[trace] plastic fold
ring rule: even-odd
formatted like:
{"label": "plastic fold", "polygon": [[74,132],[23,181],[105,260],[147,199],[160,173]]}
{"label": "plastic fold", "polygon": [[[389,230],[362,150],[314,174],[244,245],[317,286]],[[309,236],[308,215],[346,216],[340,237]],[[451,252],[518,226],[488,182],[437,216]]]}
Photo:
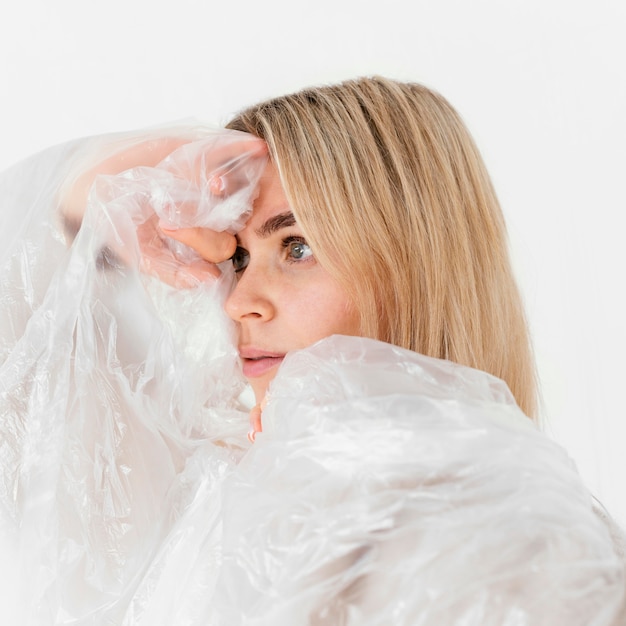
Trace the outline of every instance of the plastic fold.
{"label": "plastic fold", "polygon": [[229,262],[214,268],[157,228],[199,226],[236,233],[246,223],[267,158],[255,139],[242,133],[181,124],[146,131],[79,140],[51,149],[14,166],[0,177],[0,622],[28,626],[293,625],[616,626],[625,623],[625,562],[568,455],[521,414],[504,382],[485,373],[365,338],[334,336],[287,356],[269,390],[262,431],[252,446],[246,438],[251,397],[237,361],[236,329],[222,309],[234,281]]}

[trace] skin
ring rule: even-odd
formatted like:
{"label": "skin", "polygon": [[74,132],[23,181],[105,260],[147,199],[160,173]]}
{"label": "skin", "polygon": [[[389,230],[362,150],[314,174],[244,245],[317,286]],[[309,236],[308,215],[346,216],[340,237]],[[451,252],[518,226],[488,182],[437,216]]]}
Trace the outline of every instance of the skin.
{"label": "skin", "polygon": [[252,215],[244,229],[234,237],[225,233],[214,233],[205,229],[188,229],[163,232],[191,246],[208,261],[219,262],[225,256],[216,254],[217,247],[229,251],[236,247],[233,263],[237,274],[237,284],[225,303],[226,312],[239,326],[239,351],[244,373],[253,388],[257,402],[262,403],[269,385],[287,352],[304,348],[332,334],[359,335],[359,317],[344,290],[317,261],[300,228],[293,217],[278,175],[273,165],[268,163],[259,184],[259,194],[254,202]]}

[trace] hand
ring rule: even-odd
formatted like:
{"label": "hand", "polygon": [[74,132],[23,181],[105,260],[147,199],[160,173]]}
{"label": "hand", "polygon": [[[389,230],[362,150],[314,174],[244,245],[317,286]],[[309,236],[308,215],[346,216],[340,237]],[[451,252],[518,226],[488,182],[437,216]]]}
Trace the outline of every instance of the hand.
{"label": "hand", "polygon": [[99,138],[88,144],[77,158],[79,164],[67,177],[59,194],[59,205],[61,217],[66,235],[71,243],[79,230],[86,210],[89,193],[97,176],[104,175],[114,175],[139,166],[154,167],[175,150],[193,139],[182,137],[137,137],[112,138],[106,144]]}
{"label": "hand", "polygon": [[[217,264],[228,260],[235,253],[236,239],[234,235],[226,231],[220,232],[205,228],[198,227],[175,229],[164,228],[155,217],[138,227],[137,232],[140,247],[143,253],[141,264],[142,271],[156,275],[166,283],[179,288],[188,288],[220,276],[221,272]],[[180,259],[171,245],[173,241],[179,242],[198,254],[195,259],[187,254],[185,259]]]}
{"label": "hand", "polygon": [[[243,222],[233,224],[233,207],[241,213],[249,212],[253,193],[266,161],[267,147],[264,142],[250,135],[233,131],[219,131],[194,140],[186,136],[135,139],[108,149],[109,155],[70,179],[61,193],[61,213],[67,235],[71,241],[80,228],[88,202],[102,205],[95,210],[122,210],[133,215],[141,256],[140,266],[143,272],[156,274],[163,281],[178,287],[188,287],[221,275],[217,264],[230,258],[235,251],[236,243],[233,233],[223,229],[241,227]],[[111,245],[117,261],[128,264],[129,260],[120,246]],[[100,175],[106,175],[96,193],[89,197],[94,183]],[[216,228],[206,228],[207,224],[215,224]]]}

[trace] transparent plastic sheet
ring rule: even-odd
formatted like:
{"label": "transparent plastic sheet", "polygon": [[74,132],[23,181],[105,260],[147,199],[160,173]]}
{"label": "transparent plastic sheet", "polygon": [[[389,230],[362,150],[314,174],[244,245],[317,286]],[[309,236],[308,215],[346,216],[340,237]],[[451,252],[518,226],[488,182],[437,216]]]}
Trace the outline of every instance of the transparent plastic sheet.
{"label": "transparent plastic sheet", "polygon": [[426,357],[368,339],[335,336],[287,357],[270,389],[270,397],[255,444],[237,465],[218,458],[210,449],[199,451],[187,466],[188,481],[197,481],[196,497],[163,544],[123,623],[240,625],[301,624],[534,626],[616,625],[624,623],[624,563],[615,550],[605,523],[595,515],[591,498],[565,451],[542,435],[515,405],[504,383],[484,373]]}
{"label": "transparent plastic sheet", "polygon": [[[333,337],[287,357],[271,386],[261,433],[250,448],[244,385],[236,361],[232,330],[220,307],[231,282],[226,264],[222,280],[198,283],[196,255],[155,235],[154,219],[181,225],[207,222],[215,199],[205,193],[217,160],[223,168],[224,146],[242,136],[182,126],[137,135],[79,141],[49,151],[6,172],[1,182],[2,210],[0,436],[0,532],[2,601],[0,623],[34,625],[339,625],[344,624],[614,626],[624,623],[625,566],[572,463],[560,447],[543,436],[516,407],[504,383],[484,373],[362,338]],[[243,224],[264,159],[244,152],[233,193],[217,203],[234,231]],[[112,170],[93,181],[89,163],[102,173],[103,157]]]}
{"label": "transparent plastic sheet", "polygon": [[[223,264],[221,279],[198,280],[198,272],[205,264],[189,249],[158,234],[157,221],[173,226],[207,226],[234,231],[244,225],[266,160],[246,147],[249,135],[182,125],[138,133],[81,140],[49,150],[5,172],[0,188],[3,218],[0,307],[1,359],[0,382],[0,536],[13,555],[0,565],[9,595],[1,605],[11,617],[0,622],[22,624],[116,623],[115,615],[167,529],[166,493],[195,446],[210,439],[228,447],[234,457],[247,445],[247,408],[240,403],[245,384],[238,367],[233,329],[221,306],[233,280],[230,263]],[[229,182],[231,192],[215,197],[208,187],[216,173]]]}

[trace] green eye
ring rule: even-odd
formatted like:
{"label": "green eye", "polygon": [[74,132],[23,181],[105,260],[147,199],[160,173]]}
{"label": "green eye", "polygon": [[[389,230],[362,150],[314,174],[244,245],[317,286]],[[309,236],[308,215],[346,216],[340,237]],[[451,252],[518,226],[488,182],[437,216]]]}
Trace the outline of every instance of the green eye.
{"label": "green eye", "polygon": [[234,270],[236,273],[244,270],[247,266],[249,262],[250,256],[247,250],[241,247],[237,247],[233,255],[230,260],[231,260]]}

